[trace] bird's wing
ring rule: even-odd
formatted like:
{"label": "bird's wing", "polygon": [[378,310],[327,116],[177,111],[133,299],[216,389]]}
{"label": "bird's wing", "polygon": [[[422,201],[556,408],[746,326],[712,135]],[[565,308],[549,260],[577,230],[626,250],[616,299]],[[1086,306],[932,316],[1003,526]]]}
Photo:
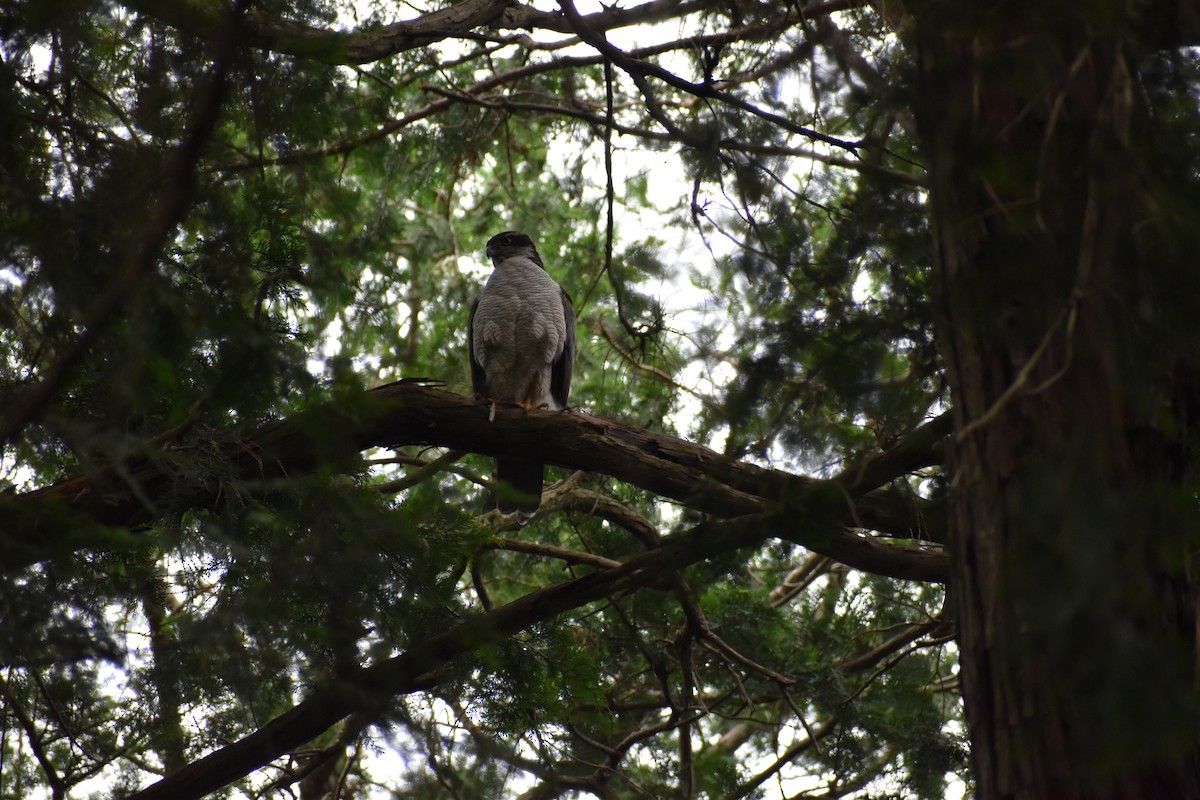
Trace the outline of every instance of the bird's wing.
{"label": "bird's wing", "polygon": [[483,365],[476,359],[474,348],[474,322],[480,299],[476,298],[471,307],[468,325],[468,350],[471,372],[472,389],[476,395],[485,395],[486,375]]}
{"label": "bird's wing", "polygon": [[571,299],[564,289],[560,288],[562,303],[562,311],[565,323],[566,337],[562,351],[551,367],[551,395],[561,408],[567,408],[576,349],[575,313]]}

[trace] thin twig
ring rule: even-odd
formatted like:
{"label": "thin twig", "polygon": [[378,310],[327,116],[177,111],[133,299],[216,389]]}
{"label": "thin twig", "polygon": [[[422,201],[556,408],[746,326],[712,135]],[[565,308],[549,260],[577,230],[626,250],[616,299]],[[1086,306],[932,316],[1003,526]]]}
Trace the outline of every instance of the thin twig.
{"label": "thin twig", "polygon": [[582,40],[605,55],[628,74],[647,101],[647,110],[669,130],[676,129],[681,137],[699,142],[681,131],[663,112],[655,96],[645,81],[645,76],[652,76],[673,87],[698,97],[711,99],[754,115],[783,129],[847,151],[857,156],[864,142],[840,139],[797,124],[781,115],[766,111],[740,98],[722,91],[710,84],[694,84],[653,63],[635,58],[608,42],[602,34],[590,28],[570,0],[557,0],[569,23]]}

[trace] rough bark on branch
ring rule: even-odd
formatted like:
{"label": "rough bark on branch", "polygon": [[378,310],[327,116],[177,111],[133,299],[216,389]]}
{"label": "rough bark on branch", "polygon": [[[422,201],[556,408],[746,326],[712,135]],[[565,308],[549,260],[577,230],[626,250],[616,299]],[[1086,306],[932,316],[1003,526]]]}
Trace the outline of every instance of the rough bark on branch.
{"label": "rough bark on branch", "polygon": [[[464,0],[413,19],[374,29],[354,31],[342,31],[271,17],[265,14],[253,14],[241,40],[250,46],[330,64],[357,64],[368,63],[393,54],[422,47],[444,39],[464,34],[476,28],[498,21],[510,4],[507,0]],[[125,0],[124,5],[130,9],[171,26],[184,33],[203,39],[213,38],[221,29],[221,5],[195,0]]]}
{"label": "rough bark on branch", "polygon": [[[540,10],[509,0],[464,0],[411,19],[390,24],[379,28],[342,31],[256,15],[244,39],[250,46],[331,64],[366,64],[445,39],[462,37],[484,26],[505,30],[535,29],[568,34],[572,28],[560,12]],[[124,6],[201,39],[214,38],[220,27],[220,6],[198,0],[124,0]],[[602,31],[681,18],[717,5],[713,0],[692,0],[683,3],[654,0],[626,9],[614,7],[583,16],[590,30]],[[777,19],[761,26],[763,37],[805,19],[863,5],[866,0],[829,0],[781,13]]]}
{"label": "rough bark on branch", "polygon": [[716,517],[727,518],[766,513],[772,527],[761,535],[788,539],[854,567],[891,576],[923,580],[943,580],[947,563],[942,552],[902,547],[846,530],[865,527],[909,539],[929,539],[928,504],[903,501],[880,487],[923,466],[939,462],[945,417],[920,428],[895,447],[851,466],[838,478],[819,480],[734,461],[700,445],[585,414],[535,411],[498,406],[492,423],[486,403],[415,383],[401,381],[355,397],[329,402],[263,427],[247,438],[211,444],[217,459],[231,470],[223,479],[202,480],[181,471],[187,451],[165,451],[153,457],[73,478],[33,492],[0,499],[0,508],[9,522],[0,538],[0,571],[11,571],[38,561],[66,557],[80,549],[106,549],[138,544],[137,529],[147,527],[165,514],[213,507],[231,482],[253,482],[300,476],[322,468],[353,467],[365,449],[416,444],[436,445],[487,454],[533,448],[544,463],[607,474]]}

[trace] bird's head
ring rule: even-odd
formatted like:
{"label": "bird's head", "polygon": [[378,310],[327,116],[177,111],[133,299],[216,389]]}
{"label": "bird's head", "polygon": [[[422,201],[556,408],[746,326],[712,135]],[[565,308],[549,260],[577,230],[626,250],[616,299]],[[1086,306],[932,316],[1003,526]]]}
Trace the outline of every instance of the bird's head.
{"label": "bird's head", "polygon": [[526,234],[515,231],[506,231],[493,236],[486,244],[486,254],[496,266],[509,258],[520,256],[528,258],[540,266],[544,266],[532,239]]}

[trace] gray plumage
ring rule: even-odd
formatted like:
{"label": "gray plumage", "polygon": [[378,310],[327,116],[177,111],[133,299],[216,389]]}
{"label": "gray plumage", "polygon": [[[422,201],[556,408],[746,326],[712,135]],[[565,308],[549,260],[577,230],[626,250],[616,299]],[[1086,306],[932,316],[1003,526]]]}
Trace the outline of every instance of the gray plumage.
{"label": "gray plumage", "polygon": [[[472,307],[468,329],[468,344],[474,393],[499,403],[516,403],[529,408],[567,409],[575,352],[575,314],[570,298],[547,272],[530,236],[510,230],[491,237],[485,250],[495,269]],[[539,508],[543,479],[543,464],[517,452],[496,456],[496,501],[498,509],[505,514],[517,513],[524,522]]]}

